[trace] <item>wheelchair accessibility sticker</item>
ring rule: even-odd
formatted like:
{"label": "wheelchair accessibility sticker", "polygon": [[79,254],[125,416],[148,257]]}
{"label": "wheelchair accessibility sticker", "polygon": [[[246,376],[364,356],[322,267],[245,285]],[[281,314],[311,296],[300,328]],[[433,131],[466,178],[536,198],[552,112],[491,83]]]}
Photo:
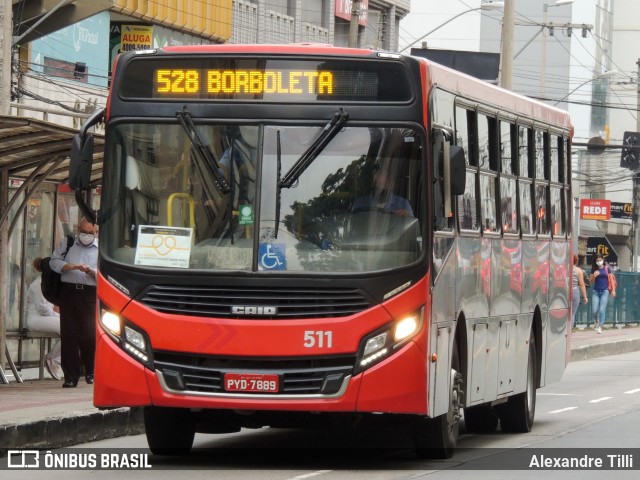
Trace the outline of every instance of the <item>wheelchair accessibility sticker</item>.
{"label": "wheelchair accessibility sticker", "polygon": [[285,254],[286,250],[286,244],[259,243],[259,270],[286,270],[286,258]]}

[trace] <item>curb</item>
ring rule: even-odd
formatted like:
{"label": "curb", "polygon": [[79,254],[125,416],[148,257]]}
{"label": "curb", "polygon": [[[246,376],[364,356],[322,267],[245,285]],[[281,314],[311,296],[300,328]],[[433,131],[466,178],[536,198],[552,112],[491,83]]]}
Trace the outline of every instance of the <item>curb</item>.
{"label": "curb", "polygon": [[119,408],[114,410],[99,411],[83,414],[71,414],[61,417],[53,417],[24,424],[17,424],[0,426],[0,456],[6,455],[6,445],[13,449],[36,448],[54,449],[105,439],[144,433],[143,413],[141,408]]}
{"label": "curb", "polygon": [[626,339],[603,344],[590,344],[572,348],[570,355],[570,361],[577,361],[611,355],[626,353],[640,350],[640,338],[636,338],[632,339]]}

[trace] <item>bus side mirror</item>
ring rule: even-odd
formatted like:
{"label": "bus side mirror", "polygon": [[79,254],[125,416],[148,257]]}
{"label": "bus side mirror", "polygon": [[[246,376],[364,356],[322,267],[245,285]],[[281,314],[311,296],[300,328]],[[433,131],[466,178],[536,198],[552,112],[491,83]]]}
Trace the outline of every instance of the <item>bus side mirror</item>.
{"label": "bus side mirror", "polygon": [[72,190],[86,190],[90,188],[90,183],[94,148],[93,135],[89,134],[82,136],[78,133],[73,136],[70,156],[69,177],[69,185]]}
{"label": "bus side mirror", "polygon": [[464,150],[462,147],[455,145],[451,145],[449,149],[449,173],[450,177],[449,182],[451,195],[460,195],[464,194],[466,185],[466,164]]}
{"label": "bus side mirror", "polygon": [[86,219],[92,224],[96,224],[96,215],[86,202],[82,192],[90,189],[91,177],[94,149],[94,137],[87,130],[104,119],[105,109],[101,109],[94,112],[83,124],[78,133],[73,136],[70,155],[69,174],[69,185],[71,189],[75,190],[75,195],[78,206],[83,213]]}
{"label": "bus side mirror", "polygon": [[93,136],[87,131],[92,127],[104,119],[105,109],[100,109],[93,112],[89,118],[84,122],[80,128],[78,133],[73,136],[70,155],[69,176],[69,186],[74,190],[89,190],[90,184],[94,147],[94,143]]}

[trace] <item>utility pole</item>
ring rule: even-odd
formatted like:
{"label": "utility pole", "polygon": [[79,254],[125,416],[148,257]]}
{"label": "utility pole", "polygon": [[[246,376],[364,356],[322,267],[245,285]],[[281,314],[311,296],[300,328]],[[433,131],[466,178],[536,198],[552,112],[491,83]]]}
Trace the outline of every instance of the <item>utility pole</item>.
{"label": "utility pole", "polygon": [[[0,115],[8,115],[10,112],[11,90],[12,29],[12,0],[0,0]],[[8,300],[7,289],[8,267],[9,262],[6,253],[8,249],[7,222],[0,224],[0,268],[0,368],[5,366],[5,335],[7,320],[6,312]],[[5,169],[0,169],[0,216],[8,206],[8,176]]]}
{"label": "utility pole", "polygon": [[[632,254],[631,263],[634,272],[638,272],[638,255],[640,252],[639,237],[638,233],[640,224],[639,226],[640,192],[640,172],[637,170],[633,170],[633,209],[632,218],[633,244],[631,250]],[[637,64],[638,68],[637,89],[637,104],[638,112],[640,112],[640,59],[638,59]],[[637,122],[636,131],[640,133],[640,115],[637,115]]]}
{"label": "utility pole", "polygon": [[12,48],[12,5],[11,0],[0,0],[0,59],[0,115],[8,115],[10,111],[11,91],[11,70]]}
{"label": "utility pole", "polygon": [[504,0],[504,11],[501,36],[501,50],[500,61],[499,84],[502,88],[512,89],[513,45],[515,14],[515,9],[514,0]]}
{"label": "utility pole", "polygon": [[358,48],[358,41],[359,17],[361,5],[359,0],[352,0],[351,17],[350,22],[349,39],[348,46],[352,48]]}
{"label": "utility pole", "polygon": [[542,38],[542,55],[540,69],[540,95],[543,99],[545,92],[546,72],[546,67],[547,57],[546,53],[547,45],[547,38],[544,31],[547,25],[548,19],[548,5],[545,1],[543,4],[543,13]]}

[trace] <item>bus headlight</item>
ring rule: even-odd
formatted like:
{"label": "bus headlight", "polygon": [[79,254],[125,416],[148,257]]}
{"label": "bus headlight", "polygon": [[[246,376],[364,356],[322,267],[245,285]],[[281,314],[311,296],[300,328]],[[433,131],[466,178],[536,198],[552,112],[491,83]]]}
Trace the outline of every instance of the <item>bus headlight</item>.
{"label": "bus headlight", "polygon": [[108,332],[117,337],[121,336],[121,321],[120,317],[116,315],[111,312],[103,310],[101,317],[101,324]]}
{"label": "bus headlight", "polygon": [[146,333],[118,315],[103,308],[101,309],[100,324],[109,337],[126,352],[135,359],[149,368],[153,369],[153,364],[151,354],[151,348]]}
{"label": "bus headlight", "polygon": [[148,342],[147,342],[144,334],[128,325],[125,325],[124,332],[124,340],[123,345],[126,351],[132,355],[135,358],[145,364],[149,364],[149,355],[147,349]]}
{"label": "bus headlight", "polygon": [[399,342],[410,337],[417,332],[420,322],[419,316],[415,314],[400,321],[395,325],[394,334],[394,341]]}
{"label": "bus headlight", "polygon": [[400,346],[404,344],[416,335],[420,330],[422,326],[424,308],[420,309],[405,316],[395,322],[388,324],[366,336],[362,339],[358,352],[354,373],[357,374],[378,363],[395,352]]}

